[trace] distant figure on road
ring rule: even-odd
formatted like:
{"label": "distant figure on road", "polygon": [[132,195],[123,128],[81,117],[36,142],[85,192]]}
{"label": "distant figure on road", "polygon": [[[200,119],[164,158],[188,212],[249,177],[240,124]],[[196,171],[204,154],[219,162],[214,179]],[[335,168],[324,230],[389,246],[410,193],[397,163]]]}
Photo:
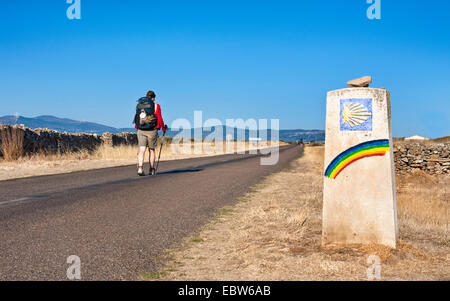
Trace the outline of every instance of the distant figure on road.
{"label": "distant figure on road", "polygon": [[144,176],[145,174],[143,168],[145,152],[147,147],[149,148],[149,160],[150,166],[149,175],[155,175],[155,157],[156,159],[155,149],[157,145],[158,131],[160,129],[165,133],[167,129],[162,118],[160,105],[155,103],[156,94],[152,91],[149,91],[146,96],[139,99],[136,108],[136,112],[134,120],[135,126],[137,133],[139,149],[138,156],[138,176]]}

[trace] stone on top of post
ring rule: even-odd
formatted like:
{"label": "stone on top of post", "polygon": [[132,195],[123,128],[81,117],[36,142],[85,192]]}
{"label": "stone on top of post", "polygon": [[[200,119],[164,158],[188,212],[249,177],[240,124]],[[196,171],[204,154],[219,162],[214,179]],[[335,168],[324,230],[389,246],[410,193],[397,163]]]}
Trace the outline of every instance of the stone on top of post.
{"label": "stone on top of post", "polygon": [[347,86],[350,88],[365,87],[369,87],[372,81],[372,77],[370,76],[367,76],[351,80],[347,82]]}

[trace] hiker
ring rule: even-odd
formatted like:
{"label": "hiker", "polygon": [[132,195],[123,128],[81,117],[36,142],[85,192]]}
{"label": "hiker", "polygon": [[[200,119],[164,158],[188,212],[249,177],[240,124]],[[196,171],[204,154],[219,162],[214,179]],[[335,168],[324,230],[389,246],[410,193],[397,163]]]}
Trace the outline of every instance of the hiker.
{"label": "hiker", "polygon": [[138,143],[139,147],[138,158],[138,176],[144,176],[145,174],[143,168],[144,159],[146,148],[149,147],[149,159],[150,167],[149,174],[154,176],[156,172],[155,167],[155,160],[156,156],[155,151],[157,145],[158,135],[158,130],[162,130],[165,134],[167,127],[164,123],[161,113],[161,109],[159,104],[155,104],[156,95],[153,91],[149,91],[146,96],[139,99],[136,108],[136,114],[134,119],[135,127],[137,130]]}

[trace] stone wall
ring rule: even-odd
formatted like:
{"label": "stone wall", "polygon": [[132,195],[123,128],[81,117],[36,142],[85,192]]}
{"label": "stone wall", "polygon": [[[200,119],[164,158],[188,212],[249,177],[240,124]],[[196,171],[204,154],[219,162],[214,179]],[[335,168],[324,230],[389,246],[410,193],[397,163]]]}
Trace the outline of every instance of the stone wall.
{"label": "stone wall", "polygon": [[138,142],[136,133],[125,132],[125,133],[114,134],[108,133],[104,133],[101,137],[102,142],[109,145],[113,146],[124,145],[137,145]]}
{"label": "stone wall", "polygon": [[[92,151],[102,144],[105,144],[113,146],[124,145],[133,145],[137,144],[137,135],[134,133],[126,133],[114,134],[106,133],[102,135],[92,134],[60,132],[48,129],[37,129],[33,130],[21,125],[9,126],[11,125],[0,125],[0,132],[10,131],[17,131],[22,134],[24,138],[23,145],[24,154],[31,154],[39,152],[53,153],[60,152],[76,152],[82,150]],[[2,156],[1,145],[1,134],[0,137],[0,156]]]}
{"label": "stone wall", "polygon": [[430,174],[443,174],[450,173],[450,143],[417,142],[399,142],[394,144],[395,169],[397,173],[407,173],[413,170],[422,170]]}

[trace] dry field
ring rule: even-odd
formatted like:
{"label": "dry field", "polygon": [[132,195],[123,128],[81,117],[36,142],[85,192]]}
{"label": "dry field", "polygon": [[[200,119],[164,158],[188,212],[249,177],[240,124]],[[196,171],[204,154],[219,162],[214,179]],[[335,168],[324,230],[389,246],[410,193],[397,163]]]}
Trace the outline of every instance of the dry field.
{"label": "dry field", "polygon": [[368,257],[373,254],[381,258],[381,276],[383,280],[450,280],[450,243],[448,233],[450,201],[449,191],[450,177],[436,178],[420,173],[397,179],[398,214],[400,231],[400,241],[397,249],[376,245],[352,245],[345,247],[321,247],[322,177],[323,167],[323,147],[306,147],[304,156],[293,162],[291,168],[270,176],[233,206],[222,208],[213,219],[197,233],[169,251],[165,256],[168,263],[164,269],[155,273],[142,273],[141,278],[145,280],[367,280]]}
{"label": "dry field", "polygon": [[[77,171],[126,165],[137,164],[137,146],[113,146],[102,145],[93,152],[83,151],[71,153],[57,154],[38,154],[22,157],[15,155],[10,156],[6,159],[0,159],[0,180],[4,180],[16,178],[73,172]],[[204,142],[203,144],[195,142],[190,145],[185,151],[173,149],[171,144],[164,144],[161,155],[161,161],[189,158],[204,156],[212,156],[230,152],[235,152],[239,150],[247,150],[265,148],[270,146],[270,142],[261,143],[258,145],[246,142],[236,142],[233,149],[227,151],[225,145],[222,151],[214,149],[214,144]],[[13,154],[17,154],[22,146],[15,143],[10,143],[13,149],[8,153]],[[194,152],[195,146],[202,144],[204,151],[197,153]],[[146,154],[146,163],[148,166],[148,151]],[[157,151],[157,156],[159,152],[159,145]],[[14,141],[19,140],[14,137]],[[284,142],[278,145],[284,145]]]}

